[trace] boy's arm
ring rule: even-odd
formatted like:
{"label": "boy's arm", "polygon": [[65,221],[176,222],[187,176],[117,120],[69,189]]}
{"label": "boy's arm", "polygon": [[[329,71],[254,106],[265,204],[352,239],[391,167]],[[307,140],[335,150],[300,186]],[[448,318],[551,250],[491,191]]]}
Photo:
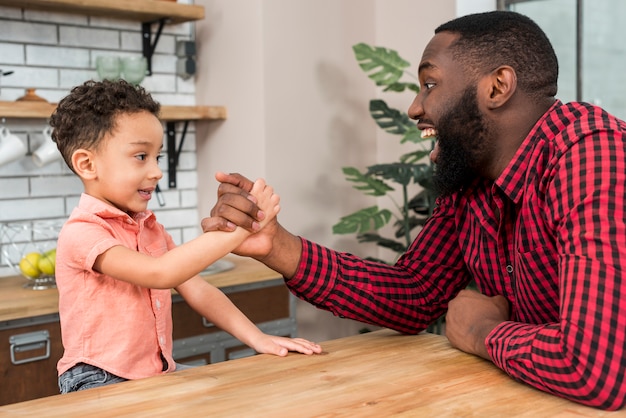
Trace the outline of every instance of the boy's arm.
{"label": "boy's arm", "polygon": [[197,275],[180,285],[176,289],[190,306],[201,315],[221,329],[227,332],[259,353],[264,353],[282,356],[286,355],[288,351],[296,351],[305,354],[321,353],[321,346],[307,340],[299,338],[289,338],[272,336],[265,334],[238,309],[224,293]]}
{"label": "boy's arm", "polygon": [[[153,257],[122,246],[116,246],[109,249],[98,256],[93,266],[94,270],[123,281],[150,288],[172,288],[177,286],[203,270],[209,265],[231,252],[251,234],[242,228],[238,228],[232,232],[217,231],[205,233],[193,240],[179,246],[158,257]],[[261,224],[263,226],[277,215],[279,208],[279,197],[273,193],[273,189],[265,184],[264,180],[257,180],[253,188],[252,194],[257,200],[259,206],[265,213],[265,217]]]}

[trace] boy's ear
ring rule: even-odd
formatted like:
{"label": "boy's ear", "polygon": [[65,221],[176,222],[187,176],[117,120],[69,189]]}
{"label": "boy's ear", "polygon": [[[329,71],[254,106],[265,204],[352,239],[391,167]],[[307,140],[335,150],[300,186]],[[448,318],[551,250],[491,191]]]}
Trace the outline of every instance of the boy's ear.
{"label": "boy's ear", "polygon": [[500,66],[493,71],[483,79],[482,83],[485,103],[488,109],[495,109],[500,107],[506,103],[511,98],[515,92],[517,87],[517,76],[515,70],[509,66]]}
{"label": "boy's ear", "polygon": [[72,155],[72,164],[75,171],[82,179],[86,179],[88,180],[96,178],[96,166],[94,158],[94,154],[90,151],[85,149],[77,149]]}

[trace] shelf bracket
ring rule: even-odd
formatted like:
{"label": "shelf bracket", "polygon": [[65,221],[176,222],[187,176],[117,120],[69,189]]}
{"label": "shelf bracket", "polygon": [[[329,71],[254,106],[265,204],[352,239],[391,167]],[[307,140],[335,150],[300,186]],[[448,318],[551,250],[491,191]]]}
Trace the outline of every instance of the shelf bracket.
{"label": "shelf bracket", "polygon": [[167,145],[168,167],[168,183],[170,189],[177,187],[177,181],[176,177],[178,164],[180,155],[189,124],[189,121],[184,121],[183,131],[182,131],[178,148],[176,145],[176,123],[169,120],[166,124]]}
{"label": "shelf bracket", "polygon": [[[146,75],[152,75],[152,58],[157,45],[164,26],[166,22],[166,18],[162,18],[158,20],[151,22],[146,22],[142,23],[142,45],[143,55],[146,59],[147,63],[147,68]],[[154,42],[152,42],[152,23],[158,23],[158,27],[155,35]]]}

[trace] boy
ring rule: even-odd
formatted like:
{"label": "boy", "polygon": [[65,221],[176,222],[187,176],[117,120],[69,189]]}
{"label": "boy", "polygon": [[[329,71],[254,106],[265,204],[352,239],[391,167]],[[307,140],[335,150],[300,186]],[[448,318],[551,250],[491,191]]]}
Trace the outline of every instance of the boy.
{"label": "boy", "polygon": [[[217,289],[198,276],[203,269],[236,248],[250,233],[240,227],[236,233],[210,232],[178,247],[147,207],[162,173],[158,165],[162,147],[163,131],[158,115],[160,107],[144,89],[122,81],[89,81],[75,88],[59,104],[51,119],[52,135],[67,165],[83,182],[84,190],[79,203],[60,232],[57,247],[57,282],[64,354],[58,363],[59,384],[62,394],[131,379],[137,379],[177,370],[172,354],[171,288],[175,288],[194,310],[258,352],[285,356],[289,350],[309,354],[322,352],[318,345],[304,339],[279,337],[264,334]],[[265,214],[261,228],[279,212],[279,198],[263,180],[257,180],[251,194]]]}

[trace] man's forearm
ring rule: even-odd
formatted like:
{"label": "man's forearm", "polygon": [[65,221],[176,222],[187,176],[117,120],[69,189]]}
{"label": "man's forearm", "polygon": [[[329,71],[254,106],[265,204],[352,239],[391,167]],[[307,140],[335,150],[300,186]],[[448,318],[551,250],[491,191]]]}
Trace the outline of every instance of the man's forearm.
{"label": "man's forearm", "polygon": [[290,233],[281,226],[279,226],[277,232],[272,241],[272,248],[268,255],[257,259],[267,266],[280,273],[286,278],[290,278],[294,276],[298,268],[301,259],[302,245],[300,238]]}

